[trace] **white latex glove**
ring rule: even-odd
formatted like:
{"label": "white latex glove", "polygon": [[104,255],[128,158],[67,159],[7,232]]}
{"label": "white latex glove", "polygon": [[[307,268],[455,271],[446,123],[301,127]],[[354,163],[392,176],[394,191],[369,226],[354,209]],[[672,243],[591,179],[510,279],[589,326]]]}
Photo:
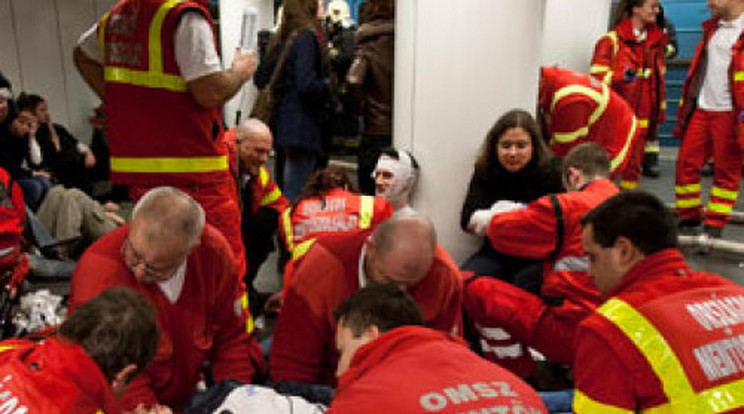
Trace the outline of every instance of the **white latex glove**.
{"label": "white latex glove", "polygon": [[490,209],[493,215],[498,214],[509,212],[525,208],[525,204],[516,202],[509,200],[499,200],[492,205]]}
{"label": "white latex glove", "polygon": [[481,236],[485,236],[487,232],[488,227],[494,214],[491,209],[481,209],[475,211],[471,216],[470,221],[469,219],[468,229],[477,235]]}

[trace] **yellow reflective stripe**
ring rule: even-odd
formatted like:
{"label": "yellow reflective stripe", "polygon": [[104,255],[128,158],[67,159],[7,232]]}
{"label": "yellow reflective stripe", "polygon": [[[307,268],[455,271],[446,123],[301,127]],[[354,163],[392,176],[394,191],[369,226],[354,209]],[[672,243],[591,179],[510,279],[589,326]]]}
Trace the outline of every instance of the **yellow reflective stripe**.
{"label": "yellow reflective stripe", "polygon": [[284,230],[286,247],[289,252],[292,252],[294,249],[293,235],[293,231],[291,223],[291,214],[292,208],[288,206],[284,211],[280,217],[280,221],[282,226]]}
{"label": "yellow reflective stripe", "polygon": [[695,194],[700,193],[701,189],[701,184],[691,184],[689,185],[679,186],[675,186],[675,190],[676,194],[680,195],[689,194]]}
{"label": "yellow reflective stripe", "polygon": [[647,119],[638,119],[638,123],[641,128],[646,129],[649,127],[649,120]]}
{"label": "yellow reflective stripe", "polygon": [[611,67],[604,65],[592,65],[590,68],[589,73],[592,74],[596,74],[603,73],[609,71],[610,71]]}
{"label": "yellow reflective stripe", "polygon": [[0,352],[5,352],[7,351],[21,348],[21,346],[17,345],[9,345],[5,344],[7,345],[0,345]]}
{"label": "yellow reflective stripe", "polygon": [[636,131],[636,122],[635,117],[632,122],[631,128],[622,149],[617,155],[616,157],[612,159],[610,165],[611,171],[615,171],[622,163],[626,158],[632,143],[633,143],[633,137]]}
{"label": "yellow reflective stripe", "polygon": [[650,78],[653,72],[652,69],[648,68],[639,68],[637,71],[637,76],[640,78]]}
{"label": "yellow reflective stripe", "polygon": [[160,89],[165,89],[178,92],[185,92],[187,88],[186,82],[181,76],[155,72],[139,71],[126,68],[112,67],[107,66],[104,70],[104,79],[108,82],[124,83],[144,87]]}
{"label": "yellow reflective stripe", "polygon": [[617,32],[613,30],[613,31],[608,32],[606,36],[610,38],[613,44],[613,57],[617,54],[619,47],[618,37]]}
{"label": "yellow reflective stripe", "polygon": [[644,148],[644,152],[649,153],[659,153],[660,151],[660,147],[658,141],[656,141],[650,142],[648,140]]}
{"label": "yellow reflective stripe", "polygon": [[246,320],[246,332],[250,335],[254,329],[254,325],[252,316],[248,310],[249,308],[249,300],[248,295],[245,291],[241,298],[241,305],[244,312],[247,315]]}
{"label": "yellow reflective stripe", "polygon": [[721,214],[730,215],[733,210],[733,205],[730,205],[709,201],[706,207],[707,211],[716,213]]}
{"label": "yellow reflective stripe", "polygon": [[268,183],[269,179],[269,175],[265,167],[262,165],[259,169],[259,178],[261,187],[266,187]]}
{"label": "yellow reflective stripe", "polygon": [[680,199],[676,200],[675,205],[678,208],[689,208],[698,207],[702,205],[702,201],[701,198],[696,198],[692,199]]}
{"label": "yellow reflective stripe", "polygon": [[740,81],[744,81],[744,71],[738,71],[734,73],[734,81],[736,82]]}
{"label": "yellow reflective stripe", "polygon": [[201,173],[221,171],[226,171],[228,168],[228,161],[227,156],[206,156],[208,157],[162,158],[135,158],[111,157],[111,171],[121,173]]}
{"label": "yellow reflective stripe", "polygon": [[374,197],[365,195],[360,197],[360,207],[359,228],[363,229],[370,228],[374,214]]}
{"label": "yellow reflective stripe", "polygon": [[617,326],[644,356],[660,381],[665,394],[670,402],[666,404],[642,410],[643,413],[651,413],[655,414],[687,412],[696,414],[721,413],[744,407],[744,379],[705,390],[699,393],[695,393],[680,362],[665,339],[652,323],[626,302],[616,298],[612,298],[596,310]]}
{"label": "yellow reflective stripe", "polygon": [[575,413],[580,414],[587,413],[626,414],[632,414],[633,410],[628,410],[614,406],[601,403],[587,396],[579,390],[575,390],[572,407]]}
{"label": "yellow reflective stripe", "polygon": [[98,33],[98,40],[99,44],[100,54],[102,61],[105,61],[105,51],[104,40],[105,28],[108,19],[110,15],[110,10],[103,15],[99,21],[97,35]]}
{"label": "yellow reflective stripe", "polygon": [[627,190],[633,190],[637,189],[639,184],[638,181],[630,181],[622,180],[619,185],[620,188]]}
{"label": "yellow reflective stripe", "polygon": [[680,107],[682,107],[684,102],[684,98],[680,98],[678,105]]}
{"label": "yellow reflective stripe", "polygon": [[160,6],[154,16],[149,29],[149,48],[149,70],[152,72],[163,72],[162,57],[162,44],[161,33],[164,20],[168,12],[179,3],[183,2],[185,0],[168,0]]}
{"label": "yellow reflective stripe", "polygon": [[276,186],[272,191],[263,197],[260,202],[260,206],[264,206],[268,205],[272,203],[281,197],[282,194],[280,189]]}
{"label": "yellow reflective stripe", "polygon": [[661,382],[665,394],[670,402],[681,398],[687,399],[695,394],[678,359],[663,336],[647,319],[631,306],[620,299],[612,298],[600,307],[597,311],[618,327],[634,344],[643,355]]}
{"label": "yellow reflective stripe", "polygon": [[662,111],[666,111],[668,107],[667,102],[666,100],[662,100],[660,104],[660,107]]}
{"label": "yellow reflective stripe", "polygon": [[717,197],[727,200],[736,201],[738,196],[738,192],[724,189],[716,186],[712,187],[711,195]]}
{"label": "yellow reflective stripe", "polygon": [[559,89],[554,95],[551,105],[551,112],[553,112],[558,101],[563,98],[571,94],[580,94],[585,95],[593,99],[597,102],[597,107],[594,112],[590,115],[587,125],[580,128],[572,132],[562,133],[557,133],[553,135],[553,139],[560,143],[564,143],[571,142],[583,136],[587,135],[590,127],[602,116],[606,109],[609,102],[610,94],[609,88],[602,83],[600,92],[588,87],[579,85],[572,85]]}
{"label": "yellow reflective stripe", "polygon": [[314,243],[316,239],[310,239],[298,244],[292,251],[292,260],[296,260],[305,255],[310,248]]}

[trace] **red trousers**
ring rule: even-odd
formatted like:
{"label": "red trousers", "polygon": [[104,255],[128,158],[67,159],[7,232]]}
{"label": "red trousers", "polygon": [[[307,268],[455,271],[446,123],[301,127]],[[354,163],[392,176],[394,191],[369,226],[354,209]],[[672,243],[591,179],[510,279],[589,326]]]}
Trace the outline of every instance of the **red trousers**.
{"label": "red trousers", "polygon": [[[205,185],[179,186],[174,186],[194,198],[201,205],[205,212],[207,222],[222,232],[232,249],[236,264],[236,274],[242,285],[246,267],[245,250],[241,235],[241,219],[239,207],[237,200],[237,190],[231,177],[227,175],[227,179],[210,183]],[[136,201],[149,190],[154,187],[138,186],[129,186],[129,196]]]}
{"label": "red trousers", "polygon": [[634,190],[638,188],[642,169],[642,165],[646,141],[648,136],[649,130],[648,128],[639,126],[639,130],[638,135],[630,151],[627,164],[621,175],[620,188],[626,190]]}
{"label": "red trousers", "polygon": [[676,164],[676,183],[675,190],[677,215],[682,219],[703,220],[701,188],[701,169],[712,154],[714,162],[714,178],[710,198],[705,211],[705,226],[723,228],[729,219],[738,195],[742,166],[742,149],[735,137],[736,115],[733,111],[723,112],[714,112],[696,109],[684,133]]}

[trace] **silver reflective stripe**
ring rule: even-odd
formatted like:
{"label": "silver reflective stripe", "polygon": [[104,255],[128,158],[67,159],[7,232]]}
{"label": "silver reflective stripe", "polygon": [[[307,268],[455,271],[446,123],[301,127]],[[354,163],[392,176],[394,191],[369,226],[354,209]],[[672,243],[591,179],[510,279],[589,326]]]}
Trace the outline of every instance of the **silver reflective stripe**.
{"label": "silver reflective stripe", "polygon": [[482,337],[493,340],[507,340],[511,338],[507,331],[501,328],[495,328],[483,327],[477,324],[475,325],[476,329]]}
{"label": "silver reflective stripe", "polygon": [[523,355],[522,347],[520,344],[516,344],[505,346],[492,346],[488,344],[485,340],[481,340],[481,348],[484,353],[490,353],[496,355],[496,357],[500,359],[511,358],[517,358]]}
{"label": "silver reflective stripe", "polygon": [[2,257],[10,254],[13,253],[13,252],[15,248],[13,247],[10,247],[0,250],[0,257]]}
{"label": "silver reflective stripe", "polygon": [[589,262],[587,257],[564,257],[557,261],[554,266],[554,271],[588,272]]}

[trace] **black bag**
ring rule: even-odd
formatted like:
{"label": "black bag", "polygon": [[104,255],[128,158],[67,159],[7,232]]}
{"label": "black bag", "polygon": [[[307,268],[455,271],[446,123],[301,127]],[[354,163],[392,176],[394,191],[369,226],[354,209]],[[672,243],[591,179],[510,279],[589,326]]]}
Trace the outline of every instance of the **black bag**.
{"label": "black bag", "polygon": [[281,53],[272,73],[269,83],[260,91],[251,110],[250,117],[258,119],[268,125],[272,123],[275,115],[276,107],[276,102],[274,92],[274,87],[284,67],[285,63],[298,32],[294,31],[289,36],[282,49]]}

